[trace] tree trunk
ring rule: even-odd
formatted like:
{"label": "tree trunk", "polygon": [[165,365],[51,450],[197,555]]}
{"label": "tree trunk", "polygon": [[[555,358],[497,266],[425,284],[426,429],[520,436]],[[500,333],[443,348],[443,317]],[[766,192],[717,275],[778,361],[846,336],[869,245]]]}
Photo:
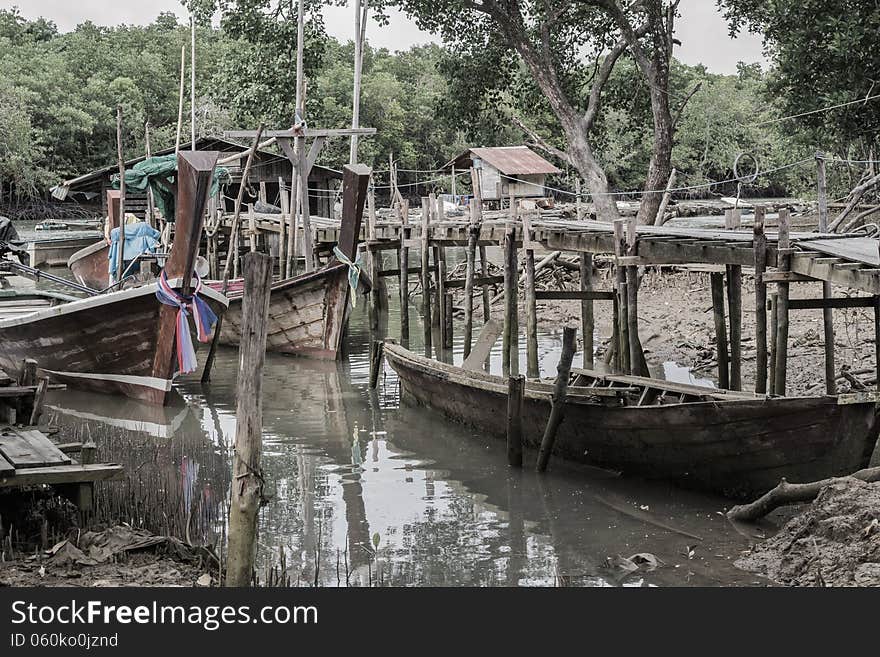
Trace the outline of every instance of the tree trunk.
{"label": "tree trunk", "polygon": [[564,120],[562,124],[569,145],[568,152],[575,167],[586,182],[595,211],[597,220],[601,221],[610,222],[620,218],[616,203],[616,197],[608,194],[609,190],[607,177],[601,165],[596,161],[588,139],[588,131],[581,121],[570,124]]}

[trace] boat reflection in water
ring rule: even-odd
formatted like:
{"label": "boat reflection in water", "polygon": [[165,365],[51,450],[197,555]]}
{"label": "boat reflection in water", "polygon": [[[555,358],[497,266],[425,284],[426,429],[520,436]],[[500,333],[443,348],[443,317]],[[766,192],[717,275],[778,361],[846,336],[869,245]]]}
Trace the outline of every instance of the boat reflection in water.
{"label": "boat reflection in water", "polygon": [[186,538],[196,544],[220,547],[225,540],[226,502],[230,473],[223,432],[204,420],[202,409],[173,392],[169,405],[156,406],[129,399],[79,391],[51,392],[46,401],[47,422],[65,427],[64,440],[95,441],[98,460],[107,460],[125,465],[124,481],[98,484],[95,490],[95,521],[113,524],[122,522],[158,533]]}

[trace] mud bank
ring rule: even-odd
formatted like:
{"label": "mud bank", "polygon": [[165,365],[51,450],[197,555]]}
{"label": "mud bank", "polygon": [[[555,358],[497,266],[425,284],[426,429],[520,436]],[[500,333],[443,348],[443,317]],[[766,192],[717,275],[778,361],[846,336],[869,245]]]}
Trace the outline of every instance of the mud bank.
{"label": "mud bank", "polygon": [[736,566],[750,572],[764,576],[781,584],[792,586],[880,586],[880,483],[869,484],[852,478],[845,478],[825,488],[816,500],[788,521],[776,535],[755,547],[735,562]]}
{"label": "mud bank", "polygon": [[35,555],[0,564],[0,586],[61,586],[94,587],[135,586],[141,587],[164,586],[209,586],[217,581],[214,558],[207,550],[194,548],[174,538],[154,535],[143,530],[137,530],[124,526],[116,526],[103,531],[78,533]]}

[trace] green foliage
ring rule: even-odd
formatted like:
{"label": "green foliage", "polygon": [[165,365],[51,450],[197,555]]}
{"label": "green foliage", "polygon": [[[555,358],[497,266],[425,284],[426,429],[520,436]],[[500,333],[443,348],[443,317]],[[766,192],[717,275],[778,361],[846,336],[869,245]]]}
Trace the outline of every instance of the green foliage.
{"label": "green foliage", "polygon": [[[778,102],[783,115],[794,115],[880,93],[876,72],[880,66],[880,52],[877,48],[877,35],[880,28],[880,5],[874,0],[774,0],[717,0],[734,33],[744,29],[763,35],[766,50],[774,59],[775,68],[767,90]],[[787,130],[799,133],[800,140],[811,147],[847,153],[854,151],[866,155],[877,147],[877,136],[880,129],[880,99],[824,112],[809,114],[787,122]]]}

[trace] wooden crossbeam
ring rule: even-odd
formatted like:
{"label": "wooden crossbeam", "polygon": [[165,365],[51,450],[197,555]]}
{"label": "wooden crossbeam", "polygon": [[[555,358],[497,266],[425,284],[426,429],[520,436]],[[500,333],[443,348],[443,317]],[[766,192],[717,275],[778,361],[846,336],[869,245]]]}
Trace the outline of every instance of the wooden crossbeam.
{"label": "wooden crossbeam", "polygon": [[[307,138],[328,137],[334,137],[358,135],[371,135],[376,133],[376,128],[355,128],[333,129],[306,129],[298,132],[291,129],[281,130],[268,130],[262,132],[262,136],[266,138],[290,138],[303,137]],[[224,137],[234,139],[252,139],[257,135],[257,131],[251,130],[233,130],[229,131],[224,131]]]}
{"label": "wooden crossbeam", "polygon": [[874,307],[876,302],[874,297],[841,297],[843,298],[793,299],[789,301],[789,309],[795,310],[834,308],[847,308]]}
{"label": "wooden crossbeam", "polygon": [[581,291],[551,290],[546,291],[536,291],[536,300],[601,300],[610,301],[614,299],[614,294],[612,291],[590,290]]}

